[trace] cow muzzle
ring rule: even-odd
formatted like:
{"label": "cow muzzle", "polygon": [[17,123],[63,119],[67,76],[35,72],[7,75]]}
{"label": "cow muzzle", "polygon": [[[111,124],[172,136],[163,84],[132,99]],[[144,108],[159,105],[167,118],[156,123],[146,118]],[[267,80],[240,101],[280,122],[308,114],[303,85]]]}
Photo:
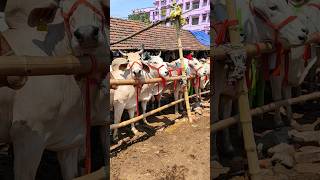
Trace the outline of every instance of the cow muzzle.
{"label": "cow muzzle", "polygon": [[92,49],[97,48],[99,44],[99,40],[100,32],[99,28],[95,26],[83,26],[76,29],[73,34],[79,46],[83,49]]}

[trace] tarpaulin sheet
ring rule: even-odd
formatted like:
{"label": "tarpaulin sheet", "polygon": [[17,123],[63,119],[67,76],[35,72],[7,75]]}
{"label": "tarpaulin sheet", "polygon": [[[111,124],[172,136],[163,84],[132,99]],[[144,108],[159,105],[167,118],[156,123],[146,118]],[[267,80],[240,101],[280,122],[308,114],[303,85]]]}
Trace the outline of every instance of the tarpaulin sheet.
{"label": "tarpaulin sheet", "polygon": [[203,31],[190,31],[202,45],[206,46],[210,46],[210,36],[206,33]]}

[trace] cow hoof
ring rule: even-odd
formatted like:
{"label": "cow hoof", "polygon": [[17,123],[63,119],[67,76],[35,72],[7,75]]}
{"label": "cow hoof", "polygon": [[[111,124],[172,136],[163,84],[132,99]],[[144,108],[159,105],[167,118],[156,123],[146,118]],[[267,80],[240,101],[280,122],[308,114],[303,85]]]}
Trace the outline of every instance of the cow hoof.
{"label": "cow hoof", "polygon": [[233,146],[231,145],[227,146],[224,146],[222,150],[223,151],[222,154],[224,154],[226,156],[233,157],[235,155],[235,151]]}
{"label": "cow hoof", "polygon": [[135,136],[137,136],[141,133],[136,129],[132,129],[132,133],[133,132]]}
{"label": "cow hoof", "polygon": [[113,136],[113,140],[112,138],[113,143],[117,143],[119,141],[119,137],[117,136]]}
{"label": "cow hoof", "polygon": [[279,120],[281,121],[275,121],[274,123],[274,127],[275,129],[279,129],[283,127],[284,127],[284,125],[283,121]]}

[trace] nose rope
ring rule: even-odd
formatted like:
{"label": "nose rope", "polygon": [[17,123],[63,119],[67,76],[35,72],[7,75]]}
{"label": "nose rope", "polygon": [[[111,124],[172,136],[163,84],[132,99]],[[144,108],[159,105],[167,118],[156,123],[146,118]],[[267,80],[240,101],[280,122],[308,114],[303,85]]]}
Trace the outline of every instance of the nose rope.
{"label": "nose rope", "polygon": [[90,88],[93,83],[97,84],[97,80],[90,77],[91,74],[95,74],[97,70],[97,61],[95,57],[96,56],[90,55],[90,59],[92,66],[90,73],[88,74],[86,78],[85,91],[85,113],[86,135],[85,142],[86,146],[85,161],[85,166],[86,172],[87,174],[91,172],[91,98],[90,93],[91,95]]}

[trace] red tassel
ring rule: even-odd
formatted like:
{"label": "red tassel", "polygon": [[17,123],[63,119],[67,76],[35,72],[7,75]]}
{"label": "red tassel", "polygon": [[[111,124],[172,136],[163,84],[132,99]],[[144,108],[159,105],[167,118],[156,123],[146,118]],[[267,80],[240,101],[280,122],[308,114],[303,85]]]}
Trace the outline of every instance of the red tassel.
{"label": "red tassel", "polygon": [[309,44],[310,45],[305,45],[304,50],[303,58],[306,64],[311,57],[311,45]]}

